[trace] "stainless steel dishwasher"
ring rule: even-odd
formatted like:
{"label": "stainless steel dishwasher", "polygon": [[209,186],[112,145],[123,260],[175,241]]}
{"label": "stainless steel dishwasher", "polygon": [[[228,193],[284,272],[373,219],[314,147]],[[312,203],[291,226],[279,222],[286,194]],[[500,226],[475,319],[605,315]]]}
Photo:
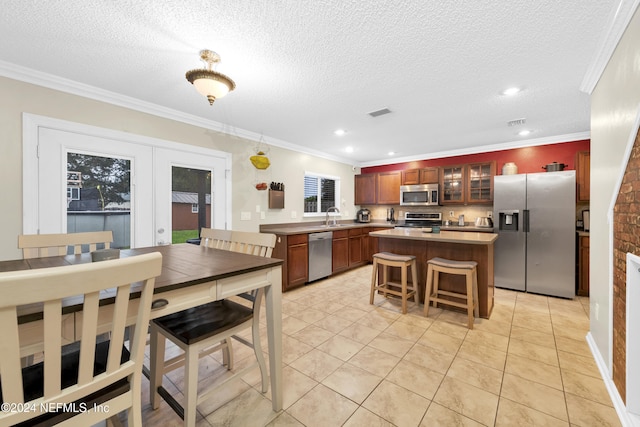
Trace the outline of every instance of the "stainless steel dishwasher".
{"label": "stainless steel dishwasher", "polygon": [[310,233],[308,239],[309,250],[308,253],[308,281],[311,282],[331,275],[332,271],[332,231],[325,232]]}

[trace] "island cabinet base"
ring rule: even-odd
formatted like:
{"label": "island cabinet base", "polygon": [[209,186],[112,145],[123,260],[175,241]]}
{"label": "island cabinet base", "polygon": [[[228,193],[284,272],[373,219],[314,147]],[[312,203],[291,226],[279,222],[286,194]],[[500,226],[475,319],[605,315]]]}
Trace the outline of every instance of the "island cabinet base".
{"label": "island cabinet base", "polygon": [[[417,263],[418,285],[420,292],[420,302],[424,303],[426,284],[427,261],[432,258],[437,257],[453,260],[477,262],[479,311],[480,317],[489,318],[493,309],[494,301],[494,250],[493,243],[487,244],[471,244],[403,239],[379,237],[379,252],[388,252],[405,255],[415,255]],[[441,273],[439,281],[439,288],[445,290],[461,293],[466,293],[465,277]],[[393,271],[393,280],[400,281],[400,276],[399,272]]]}

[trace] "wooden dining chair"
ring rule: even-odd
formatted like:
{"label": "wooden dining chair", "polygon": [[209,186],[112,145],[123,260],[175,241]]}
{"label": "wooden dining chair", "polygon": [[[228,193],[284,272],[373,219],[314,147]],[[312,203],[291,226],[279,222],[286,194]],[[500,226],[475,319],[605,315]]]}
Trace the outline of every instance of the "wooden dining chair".
{"label": "wooden dining chair", "polygon": [[24,259],[43,257],[67,255],[70,247],[73,248],[73,254],[79,254],[82,252],[83,246],[88,246],[88,251],[92,252],[96,250],[101,246],[105,249],[109,249],[113,240],[113,235],[112,231],[97,231],[93,232],[68,233],[52,234],[18,235],[18,248],[22,249]]}
{"label": "wooden dining chair", "polygon": [[[268,387],[268,376],[259,334],[260,310],[265,289],[260,289],[238,295],[242,299],[248,300],[251,304],[244,304],[240,302],[227,299],[206,304],[156,319],[151,322],[150,369],[150,392],[151,404],[154,409],[158,409],[161,396],[184,421],[184,426],[195,427],[197,405],[202,402],[230,381],[241,377],[258,365],[261,373],[262,392],[266,394]],[[223,380],[213,384],[198,393],[198,363],[200,358],[217,351],[223,351],[223,362],[229,370],[233,370],[233,355],[231,337],[254,350],[256,361]],[[232,231],[229,245],[227,250],[262,256],[270,256],[276,241],[275,234],[253,233]],[[162,386],[162,375],[183,366],[185,367],[184,380],[184,397],[182,405]],[[165,342],[167,338],[185,352],[165,361]],[[236,335],[249,327],[252,331],[251,341]]]}
{"label": "wooden dining chair", "polygon": [[202,228],[200,235],[200,245],[206,247],[219,249],[228,250],[231,243],[231,239],[232,231],[230,230],[215,229],[209,228]]}
{"label": "wooden dining chair", "polygon": [[[0,273],[0,287],[3,295],[0,301],[0,322],[3,336],[0,342],[0,362],[1,402],[30,410],[0,411],[0,427],[30,421],[35,425],[53,425],[64,421],[74,426],[87,426],[112,417],[123,411],[128,410],[128,426],[141,426],[141,379],[146,331],[149,321],[155,278],[161,273],[162,257],[159,252],[143,255],[95,263]],[[44,360],[39,363],[20,369],[19,307],[29,304],[43,304],[43,326],[41,331],[44,343]],[[63,302],[70,298],[81,300],[83,320],[79,326],[79,349],[70,351],[62,346],[61,333]],[[96,342],[100,296],[106,289],[114,294],[113,312],[109,341]],[[126,323],[135,324],[135,340],[129,342],[128,349],[124,344]],[[140,297],[130,302],[131,292],[139,293]]]}

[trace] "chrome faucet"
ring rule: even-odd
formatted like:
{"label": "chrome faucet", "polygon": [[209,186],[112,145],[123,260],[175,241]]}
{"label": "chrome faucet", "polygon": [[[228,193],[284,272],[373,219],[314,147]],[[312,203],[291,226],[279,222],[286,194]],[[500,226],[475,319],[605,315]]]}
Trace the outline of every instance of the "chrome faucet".
{"label": "chrome faucet", "polygon": [[[329,207],[326,212],[326,227],[330,226],[329,225],[329,213],[333,211],[333,212],[340,213],[339,209],[337,207],[333,206],[331,207]],[[334,216],[332,225],[335,226],[337,225],[337,221],[335,217],[336,216]]]}

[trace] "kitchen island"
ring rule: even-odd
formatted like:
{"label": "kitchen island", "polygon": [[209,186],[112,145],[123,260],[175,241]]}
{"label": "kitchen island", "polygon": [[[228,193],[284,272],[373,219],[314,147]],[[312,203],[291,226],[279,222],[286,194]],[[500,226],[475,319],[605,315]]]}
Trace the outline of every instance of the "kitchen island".
{"label": "kitchen island", "polygon": [[[494,243],[499,235],[493,233],[442,231],[438,233],[426,233],[419,229],[402,228],[369,232],[370,236],[378,238],[378,251],[417,256],[418,285],[420,292],[420,301],[424,302],[426,279],[427,261],[432,258],[439,257],[452,260],[469,261],[477,261],[479,311],[480,317],[489,318],[494,304]],[[461,293],[466,293],[464,277],[441,274],[439,288]]]}

